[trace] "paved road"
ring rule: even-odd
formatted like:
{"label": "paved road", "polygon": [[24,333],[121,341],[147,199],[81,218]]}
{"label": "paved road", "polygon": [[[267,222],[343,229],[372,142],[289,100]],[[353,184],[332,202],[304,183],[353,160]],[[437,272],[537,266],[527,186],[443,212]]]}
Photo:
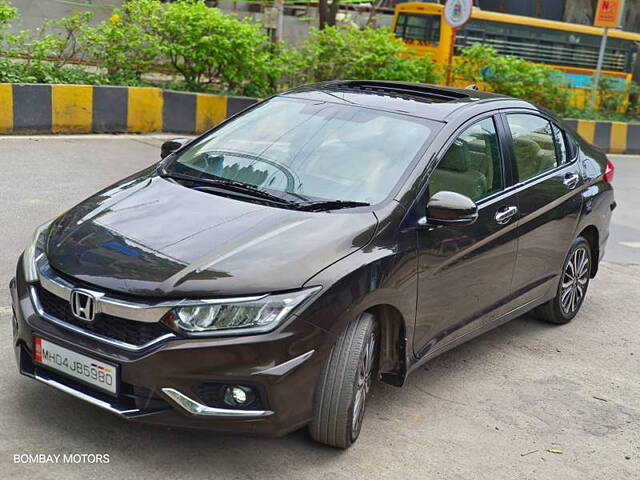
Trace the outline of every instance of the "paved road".
{"label": "paved road", "polygon": [[[317,446],[301,430],[279,440],[166,430],[128,423],[17,374],[10,344],[10,310],[7,287],[16,259],[35,227],[102,187],[157,160],[160,139],[147,137],[78,138],[0,139],[0,313],[0,477],[5,478],[73,479],[108,478],[218,478],[233,479],[256,478],[355,479],[359,478],[484,479],[640,479],[640,331],[638,327],[640,276],[640,256],[640,202],[636,185],[640,180],[640,158],[616,158],[618,202],[607,263],[603,264],[579,317],[566,327],[550,327],[525,316],[443,355],[415,374],[402,390],[380,384],[374,391],[361,438],[355,447],[345,452]],[[82,464],[34,465],[13,464],[13,454],[105,453],[110,455],[109,465]]]}

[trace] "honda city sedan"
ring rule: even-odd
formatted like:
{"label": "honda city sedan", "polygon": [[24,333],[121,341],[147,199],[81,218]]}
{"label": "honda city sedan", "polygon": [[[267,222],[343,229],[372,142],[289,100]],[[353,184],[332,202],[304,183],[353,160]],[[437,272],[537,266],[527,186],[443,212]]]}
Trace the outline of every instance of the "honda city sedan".
{"label": "honda city sedan", "polygon": [[348,448],[360,434],[372,383],[379,381],[401,387],[412,371],[453,347],[527,312],[555,325],[570,322],[579,311],[603,255],[615,202],[612,188],[613,166],[607,157],[552,114],[528,102],[469,89],[380,81],[336,81],[297,88],[256,104],[195,139],[173,139],[162,146],[161,161],[101,191],[37,229],[21,257],[10,287],[13,306],[13,341],[20,373],[124,418],[156,425],[278,436],[306,426],[314,440],[336,447]]}

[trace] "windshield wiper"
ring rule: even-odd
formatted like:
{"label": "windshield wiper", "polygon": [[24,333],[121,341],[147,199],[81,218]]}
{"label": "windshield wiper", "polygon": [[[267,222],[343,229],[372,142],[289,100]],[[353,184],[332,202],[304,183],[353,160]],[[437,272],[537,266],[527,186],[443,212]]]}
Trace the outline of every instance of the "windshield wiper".
{"label": "windshield wiper", "polygon": [[[223,190],[236,192],[245,196],[264,199],[276,204],[283,205],[287,207],[305,211],[314,211],[331,210],[364,206],[368,206],[371,204],[364,202],[337,200],[294,201],[268,192],[253,185],[220,177],[210,178],[202,178],[173,172],[161,171],[160,176],[196,183],[189,188],[203,191],[218,192]],[[283,192],[287,195],[291,195],[299,198],[304,197],[287,192]],[[198,182],[203,185],[197,185]]]}
{"label": "windshield wiper", "polygon": [[301,202],[296,204],[295,207],[296,209],[309,211],[330,210],[359,207],[364,206],[368,206],[371,204],[364,202],[353,201],[337,200],[327,200],[325,201],[319,201]]}
{"label": "windshield wiper", "polygon": [[274,203],[285,205],[297,206],[298,203],[268,192],[252,185],[237,181],[221,178],[200,178],[173,172],[162,172],[162,176],[196,183],[200,183],[204,185],[193,185],[191,188],[204,191],[216,191],[225,190],[240,193],[251,197],[264,199]]}

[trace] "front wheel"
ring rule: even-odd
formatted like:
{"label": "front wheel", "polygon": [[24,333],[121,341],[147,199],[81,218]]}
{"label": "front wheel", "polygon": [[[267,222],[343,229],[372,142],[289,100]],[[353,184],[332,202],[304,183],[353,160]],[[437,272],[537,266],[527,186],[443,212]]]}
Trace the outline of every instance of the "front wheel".
{"label": "front wheel", "polygon": [[558,324],[565,324],[571,321],[577,314],[585,298],[590,279],[592,258],[590,245],[584,237],[577,237],[565,260],[556,296],[548,302],[540,306],[536,311],[538,317],[547,322]]}
{"label": "front wheel", "polygon": [[353,444],[360,434],[367,399],[376,368],[377,348],[377,333],[376,322],[372,314],[364,313],[351,323],[345,331],[341,334],[333,348],[319,380],[315,393],[313,415],[309,430],[313,440],[338,448],[347,448]]}

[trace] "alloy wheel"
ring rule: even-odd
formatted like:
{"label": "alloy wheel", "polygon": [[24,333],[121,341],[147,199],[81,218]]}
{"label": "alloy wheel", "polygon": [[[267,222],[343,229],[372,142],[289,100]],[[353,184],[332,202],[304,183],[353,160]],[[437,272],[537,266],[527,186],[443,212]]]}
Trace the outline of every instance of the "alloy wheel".
{"label": "alloy wheel", "polygon": [[353,405],[352,424],[352,438],[356,438],[360,429],[364,415],[367,396],[371,387],[374,362],[376,347],[376,337],[374,332],[370,337],[358,367],[356,383],[356,391]]}
{"label": "alloy wheel", "polygon": [[585,247],[581,246],[574,251],[564,269],[560,293],[560,301],[562,310],[565,315],[570,315],[576,312],[585,296],[587,284],[589,279],[590,267],[589,254]]}

